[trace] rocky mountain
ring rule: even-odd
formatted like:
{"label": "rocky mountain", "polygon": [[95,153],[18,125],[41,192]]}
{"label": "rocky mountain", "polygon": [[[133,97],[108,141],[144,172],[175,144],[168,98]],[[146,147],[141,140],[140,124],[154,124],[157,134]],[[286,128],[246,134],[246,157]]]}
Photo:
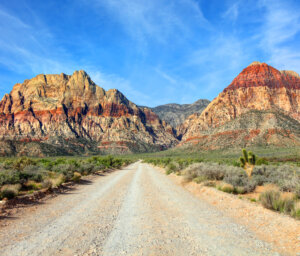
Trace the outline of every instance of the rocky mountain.
{"label": "rocky mountain", "polygon": [[201,114],[195,114],[190,116],[179,129],[178,133],[182,134],[182,141],[179,145],[199,145],[204,148],[212,149],[233,146],[262,145],[276,145],[281,146],[300,145],[300,78],[298,74],[292,71],[280,71],[264,63],[254,62],[246,68],[233,80],[231,84],[220,93],[207,107]]}
{"label": "rocky mountain", "polygon": [[160,105],[150,109],[154,112],[160,117],[160,119],[164,120],[168,123],[173,127],[175,128],[183,123],[188,116],[195,113],[201,113],[207,106],[210,102],[209,100],[201,99],[191,104],[170,104]]}
{"label": "rocky mountain", "polygon": [[126,98],[122,93],[115,89],[106,91],[94,83],[84,71],[77,71],[70,75],[39,75],[34,78],[15,85],[10,93],[5,95],[0,103],[0,155],[52,155],[61,154],[115,152],[121,153],[136,152],[142,152],[165,149],[176,144],[177,140],[174,136],[172,128],[164,122],[160,120],[156,114],[147,108],[140,108]]}

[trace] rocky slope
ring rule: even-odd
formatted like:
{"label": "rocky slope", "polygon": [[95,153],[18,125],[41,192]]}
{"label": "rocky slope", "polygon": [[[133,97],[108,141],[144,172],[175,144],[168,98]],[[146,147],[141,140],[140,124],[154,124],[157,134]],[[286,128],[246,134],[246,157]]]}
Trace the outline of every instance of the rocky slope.
{"label": "rocky slope", "polygon": [[15,154],[44,155],[63,154],[111,152],[140,152],[163,149],[167,148],[177,143],[171,127],[159,119],[157,115],[147,108],[140,108],[126,98],[122,93],[114,89],[107,91],[96,85],[84,71],[76,71],[71,76],[63,74],[57,75],[39,75],[34,78],[15,85],[10,94],[6,94],[0,103],[0,151],[1,155]]}
{"label": "rocky slope", "polygon": [[280,71],[264,63],[254,62],[242,71],[223,92],[218,95],[207,107],[201,114],[195,114],[190,116],[179,129],[179,133],[183,135],[181,145],[194,144],[198,144],[206,148],[218,148],[230,146],[253,145],[253,144],[286,146],[293,145],[300,145],[300,78],[298,74],[292,71]]}
{"label": "rocky slope", "polygon": [[210,102],[209,100],[201,99],[191,104],[170,104],[160,105],[150,109],[154,112],[160,117],[160,119],[164,120],[168,123],[173,127],[175,128],[183,123],[187,117],[195,113],[201,113],[207,106]]}

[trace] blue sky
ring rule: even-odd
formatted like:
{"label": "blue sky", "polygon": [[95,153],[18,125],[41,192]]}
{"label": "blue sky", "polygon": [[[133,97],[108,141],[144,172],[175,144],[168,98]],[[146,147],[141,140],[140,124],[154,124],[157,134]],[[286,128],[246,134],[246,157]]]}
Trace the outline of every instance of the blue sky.
{"label": "blue sky", "polygon": [[30,0],[1,0],[0,8],[0,97],[10,92],[14,84],[42,73],[62,73],[70,74],[79,69],[85,70],[98,85],[106,89],[117,88],[136,104],[151,106],[168,103],[191,103],[201,98],[213,99],[226,87],[241,70],[254,61],[266,62],[276,68],[292,70],[300,73],[300,1],[256,0],[233,1],[195,0],[55,0],[50,1]]}

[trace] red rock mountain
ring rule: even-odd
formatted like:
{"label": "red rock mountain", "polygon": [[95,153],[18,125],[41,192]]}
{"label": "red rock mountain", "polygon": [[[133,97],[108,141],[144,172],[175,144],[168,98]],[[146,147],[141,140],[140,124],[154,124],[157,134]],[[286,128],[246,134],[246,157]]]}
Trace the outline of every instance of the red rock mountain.
{"label": "red rock mountain", "polygon": [[242,71],[223,92],[218,95],[207,107],[201,114],[195,114],[190,116],[181,127],[179,132],[183,135],[180,145],[197,144],[201,145],[206,148],[217,148],[230,146],[234,145],[238,146],[242,145],[245,146],[253,144],[266,145],[270,144],[279,146],[300,145],[300,77],[296,72],[290,71],[280,71],[264,63],[254,62]]}
{"label": "red rock mountain", "polygon": [[117,152],[141,152],[164,149],[176,144],[177,140],[172,132],[172,128],[158,118],[156,114],[146,108],[139,108],[116,89],[106,91],[94,83],[84,71],[76,71],[71,76],[63,74],[57,75],[39,75],[34,78],[15,85],[10,94],[6,94],[0,103],[0,143],[1,147],[0,154],[5,155],[11,154],[48,155],[82,153]]}

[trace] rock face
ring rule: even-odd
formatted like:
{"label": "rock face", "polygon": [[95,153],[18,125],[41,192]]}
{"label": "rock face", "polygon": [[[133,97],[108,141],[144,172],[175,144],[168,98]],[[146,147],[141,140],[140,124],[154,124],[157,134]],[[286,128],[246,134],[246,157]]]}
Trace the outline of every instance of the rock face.
{"label": "rock face", "polygon": [[[202,143],[208,140],[205,147],[212,148],[217,148],[232,145],[240,146],[241,145],[259,144],[266,145],[270,144],[283,145],[300,145],[300,78],[298,74],[292,71],[280,71],[264,63],[255,62],[243,70],[232,82],[228,87],[213,100],[201,114],[195,114],[190,116],[179,129],[179,133],[183,135],[181,145],[193,143],[194,144]],[[290,127],[286,125],[290,123]]]}
{"label": "rock face", "polygon": [[175,128],[182,124],[189,115],[196,113],[201,113],[207,106],[210,102],[209,100],[201,99],[191,104],[170,104],[160,105],[150,109],[154,112],[163,120],[170,124],[171,126]]}
{"label": "rock face", "polygon": [[2,155],[13,154],[46,155],[82,153],[119,152],[140,152],[165,149],[176,144],[177,140],[172,133],[171,127],[159,119],[157,115],[147,108],[139,108],[116,89],[107,91],[96,85],[84,71],[76,71],[71,76],[63,74],[57,75],[39,75],[32,79],[26,80],[21,84],[16,84],[10,94],[6,94],[0,103],[0,139],[1,151]]}

